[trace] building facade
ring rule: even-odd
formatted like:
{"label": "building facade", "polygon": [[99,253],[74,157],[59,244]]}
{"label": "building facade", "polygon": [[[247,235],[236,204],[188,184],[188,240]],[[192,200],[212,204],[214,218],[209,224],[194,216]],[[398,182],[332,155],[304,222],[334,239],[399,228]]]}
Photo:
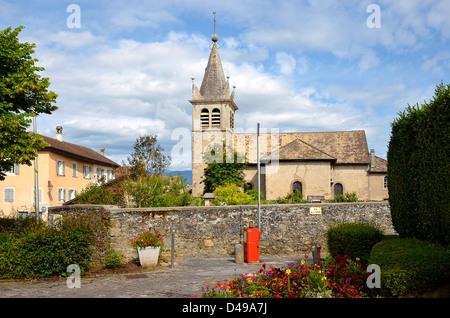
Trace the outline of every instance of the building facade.
{"label": "building facade", "polygon": [[[260,134],[261,189],[267,200],[275,200],[299,189],[304,199],[321,200],[333,199],[335,195],[355,192],[359,200],[372,201],[388,199],[387,178],[387,161],[376,156],[373,150],[369,151],[365,131],[321,132],[304,133],[300,132],[288,133],[273,132]],[[230,95],[229,83],[224,74],[217,45],[217,35],[213,35],[213,44],[200,89],[193,82],[192,89],[192,153],[192,183],[193,194],[203,194],[204,188],[202,183],[204,170],[207,166],[208,160],[222,160],[222,150],[223,145],[237,152],[242,161],[247,163],[248,168],[244,172],[246,181],[250,187],[257,188],[257,133],[240,133],[235,127],[235,116],[237,109],[234,88]]]}
{"label": "building facade", "polygon": [[[97,182],[102,178],[106,181],[112,180],[115,174],[115,170],[119,165],[104,155],[105,148],[101,148],[99,153],[89,148],[62,141],[62,127],[58,126],[56,130],[56,138],[42,136],[48,146],[38,152],[38,173],[39,209],[45,220],[46,214],[44,210],[51,206],[58,206],[73,198],[90,184]],[[25,165],[16,165],[7,175],[4,181],[0,181],[0,214],[7,217],[12,216],[24,217],[35,212],[35,164],[31,166]]]}

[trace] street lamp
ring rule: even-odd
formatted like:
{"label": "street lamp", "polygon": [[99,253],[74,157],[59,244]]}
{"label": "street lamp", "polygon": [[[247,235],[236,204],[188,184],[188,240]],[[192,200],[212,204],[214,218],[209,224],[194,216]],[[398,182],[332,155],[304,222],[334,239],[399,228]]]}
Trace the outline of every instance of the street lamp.
{"label": "street lamp", "polygon": [[261,226],[260,207],[260,160],[260,123],[257,123],[257,183],[258,203],[258,228],[261,234]]}
{"label": "street lamp", "polygon": [[[38,154],[36,151],[35,164],[35,168],[34,166],[35,174],[35,210],[37,222],[39,222],[39,189],[38,184],[39,186],[38,179]],[[33,133],[35,134],[37,133],[36,124],[36,118],[37,114],[35,112],[33,119]]]}

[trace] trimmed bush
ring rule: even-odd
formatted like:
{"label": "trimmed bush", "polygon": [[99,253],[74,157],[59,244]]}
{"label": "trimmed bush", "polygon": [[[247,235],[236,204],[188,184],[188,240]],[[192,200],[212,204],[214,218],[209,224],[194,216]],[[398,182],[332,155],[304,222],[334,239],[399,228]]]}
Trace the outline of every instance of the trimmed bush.
{"label": "trimmed bush", "polygon": [[416,289],[424,291],[429,291],[434,289],[441,284],[450,284],[450,251],[438,244],[423,240],[399,238],[400,239],[385,239],[375,245],[372,249],[368,263],[379,265],[381,270],[381,288],[386,295],[390,297],[395,297],[403,295]]}
{"label": "trimmed bush", "polygon": [[393,227],[401,237],[417,238],[439,242],[444,245],[450,244],[450,140],[449,136],[450,126],[450,85],[445,86],[442,84],[436,87],[434,99],[420,106],[408,106],[391,125],[392,129],[387,156],[388,163],[389,197]]}
{"label": "trimmed bush", "polygon": [[328,250],[332,257],[348,255],[351,259],[359,258],[367,260],[370,254],[371,248],[382,239],[383,235],[382,231],[372,225],[364,223],[341,223],[333,226],[327,229],[326,236],[327,240]]}

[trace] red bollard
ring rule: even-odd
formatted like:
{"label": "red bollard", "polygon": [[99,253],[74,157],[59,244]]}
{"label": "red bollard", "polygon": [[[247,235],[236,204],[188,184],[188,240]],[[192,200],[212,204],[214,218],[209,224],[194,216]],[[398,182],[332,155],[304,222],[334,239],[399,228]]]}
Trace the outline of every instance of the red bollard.
{"label": "red bollard", "polygon": [[250,223],[249,228],[244,228],[244,261],[248,263],[251,262],[259,262],[259,248],[260,236],[260,232],[258,228],[253,228],[253,223]]}

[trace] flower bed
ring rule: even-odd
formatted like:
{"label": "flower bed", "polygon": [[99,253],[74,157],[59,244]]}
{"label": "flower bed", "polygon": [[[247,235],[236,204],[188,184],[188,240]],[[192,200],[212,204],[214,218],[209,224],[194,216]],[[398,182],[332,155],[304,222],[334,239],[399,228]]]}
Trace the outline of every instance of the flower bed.
{"label": "flower bed", "polygon": [[207,286],[205,290],[200,294],[195,295],[196,298],[245,298],[249,297],[254,298],[270,297],[279,298],[329,298],[333,297],[350,298],[372,297],[376,296],[376,291],[367,288],[366,283],[367,278],[370,274],[366,272],[366,266],[362,264],[359,259],[352,260],[347,256],[336,256],[338,257],[328,259],[324,262],[311,264],[304,260],[299,263],[292,263],[285,267],[279,268],[270,267],[268,270],[264,264],[258,273],[241,275],[230,281],[219,282],[213,287]]}

